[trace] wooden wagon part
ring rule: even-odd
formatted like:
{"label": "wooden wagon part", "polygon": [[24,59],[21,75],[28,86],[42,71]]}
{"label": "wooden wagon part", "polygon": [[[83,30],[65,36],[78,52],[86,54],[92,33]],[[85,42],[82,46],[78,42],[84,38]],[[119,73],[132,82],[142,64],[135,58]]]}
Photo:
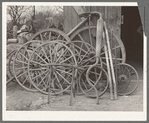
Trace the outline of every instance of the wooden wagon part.
{"label": "wooden wagon part", "polygon": [[[54,93],[51,95],[60,94],[70,89],[72,77],[73,66],[78,66],[75,64],[77,64],[75,56],[72,51],[69,47],[69,44],[65,44],[68,42],[62,43],[63,41],[59,40],[55,41],[52,41],[46,42],[41,45],[34,50],[29,60],[28,65],[28,71],[30,80],[36,89],[45,94],[48,94],[48,89],[49,85],[48,81],[49,81],[50,68],[52,67],[52,71],[51,72],[54,77],[51,77],[55,79],[52,82],[50,87],[51,87]],[[34,66],[30,65],[33,64],[34,64]]]}
{"label": "wooden wagon part", "polygon": [[16,80],[20,86],[29,91],[37,92],[35,91],[37,91],[32,84],[29,79],[28,74],[27,68],[28,66],[28,61],[34,49],[42,43],[43,42],[39,41],[33,40],[35,41],[30,41],[22,45],[17,51],[14,58],[13,63],[13,72]]}

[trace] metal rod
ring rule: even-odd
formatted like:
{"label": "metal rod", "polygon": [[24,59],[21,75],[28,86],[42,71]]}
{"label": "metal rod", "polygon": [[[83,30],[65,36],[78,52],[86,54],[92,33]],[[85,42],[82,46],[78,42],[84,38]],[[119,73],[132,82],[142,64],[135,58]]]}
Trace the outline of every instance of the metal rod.
{"label": "metal rod", "polygon": [[73,74],[72,75],[71,88],[70,101],[70,107],[72,104],[72,100],[73,94],[73,90],[74,78],[74,67],[72,71]]}
{"label": "metal rod", "polygon": [[50,104],[51,92],[51,87],[50,87],[52,79],[52,66],[50,66],[50,74],[49,83],[48,96],[48,104]]}
{"label": "metal rod", "polygon": [[110,64],[111,68],[112,78],[114,86],[114,99],[117,99],[116,87],[117,89],[116,84],[115,75],[113,65],[112,55],[111,52],[109,38],[108,33],[105,21],[104,23],[104,27],[106,35],[107,44],[108,48],[107,46],[109,52]]}
{"label": "metal rod", "polygon": [[[109,79],[110,92],[110,96],[112,100],[114,99],[113,90],[112,81],[111,77],[110,66],[109,61],[108,54],[109,53],[105,52],[106,60],[108,73]],[[104,46],[105,51],[107,51],[107,48],[106,43]],[[105,33],[103,33],[103,38],[105,43],[105,41]]]}
{"label": "metal rod", "polygon": [[[115,94],[114,94],[116,98],[117,94],[117,64],[116,66],[117,63],[116,59],[117,55],[117,49],[115,49],[115,67],[116,67],[115,70],[116,68],[115,75],[116,81]],[[116,45],[115,46],[116,48]]]}

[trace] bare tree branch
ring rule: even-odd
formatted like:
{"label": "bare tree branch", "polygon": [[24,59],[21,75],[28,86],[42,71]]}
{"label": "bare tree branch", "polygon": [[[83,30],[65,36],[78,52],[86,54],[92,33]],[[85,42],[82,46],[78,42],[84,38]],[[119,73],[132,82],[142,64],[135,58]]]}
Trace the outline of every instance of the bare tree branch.
{"label": "bare tree branch", "polygon": [[19,24],[20,17],[28,10],[32,7],[30,6],[19,6],[15,5],[17,6],[8,6],[7,9],[8,14],[9,14],[14,25]]}

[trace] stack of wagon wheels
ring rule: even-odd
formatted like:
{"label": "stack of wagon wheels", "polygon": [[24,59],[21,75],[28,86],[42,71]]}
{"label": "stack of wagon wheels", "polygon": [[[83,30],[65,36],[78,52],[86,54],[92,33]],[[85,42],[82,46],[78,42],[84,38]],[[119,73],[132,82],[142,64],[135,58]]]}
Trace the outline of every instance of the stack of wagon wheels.
{"label": "stack of wagon wheels", "polygon": [[[7,65],[9,74],[7,76],[8,80],[12,77],[14,81],[14,79],[26,90],[35,92],[40,91],[41,93],[48,94],[48,89],[51,88],[52,95],[56,95],[61,94],[65,92],[70,92],[72,82],[76,83],[75,84],[75,89],[76,93],[80,94],[84,94],[92,97],[96,97],[93,86],[98,88],[99,93],[99,97],[105,93],[108,88],[109,78],[107,73],[106,52],[109,52],[104,50],[104,43],[102,43],[100,55],[100,59],[97,66],[95,66],[89,69],[90,66],[96,62],[95,48],[96,44],[96,26],[84,26],[73,33],[69,36],[65,33],[57,29],[52,28],[39,31],[26,43],[21,46],[18,50],[15,50],[7,56],[8,61]],[[112,55],[112,59],[114,64],[114,70],[116,74],[116,78],[118,85],[118,95],[128,95],[134,92],[138,85],[138,75],[135,69],[131,66],[125,63],[126,59],[126,54],[124,46],[121,40],[114,31],[109,30],[108,31]],[[90,80],[91,84],[86,80]],[[51,81],[51,83],[48,82]]]}
{"label": "stack of wagon wheels", "polygon": [[50,69],[49,65],[50,67],[52,64],[53,69],[52,74],[52,83],[49,88],[52,88],[52,92],[54,92],[54,94],[59,94],[67,90],[70,90],[70,85],[72,78],[72,66],[75,65],[76,67],[76,61],[74,53],[71,46],[71,42],[68,36],[63,32],[57,29],[47,29],[41,31],[37,33],[31,38],[29,42],[26,43],[19,48],[15,54],[15,56],[13,62],[13,70],[14,76],[17,82],[25,89],[31,91],[39,91],[47,95],[49,86],[48,80],[49,82]]}

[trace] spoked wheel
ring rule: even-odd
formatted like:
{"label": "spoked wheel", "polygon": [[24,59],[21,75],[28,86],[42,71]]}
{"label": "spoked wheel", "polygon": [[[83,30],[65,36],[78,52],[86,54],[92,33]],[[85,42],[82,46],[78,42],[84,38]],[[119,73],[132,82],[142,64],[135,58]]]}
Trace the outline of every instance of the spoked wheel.
{"label": "spoked wheel", "polygon": [[16,51],[17,50],[14,50],[10,52],[7,56],[7,84],[10,83],[10,82],[15,80],[13,72],[13,62]]}
{"label": "spoked wheel", "polygon": [[[119,63],[124,63],[126,59],[126,54],[124,46],[121,40],[114,31],[108,30],[109,34],[110,45],[113,59],[114,60],[116,61],[114,63],[118,64]],[[71,40],[80,40],[84,42],[88,43],[95,48],[96,44],[96,26],[88,26],[84,27],[78,30],[73,34],[70,37]],[[104,48],[104,42],[103,45],[101,48],[101,52],[100,56],[102,60],[102,63],[106,65],[106,60]]]}
{"label": "spoked wheel", "polygon": [[[75,54],[77,62],[78,69],[77,70],[77,80],[78,84],[77,82],[76,86],[77,94],[78,92],[80,87],[78,86],[82,84],[79,84],[81,78],[80,75],[85,74],[85,71],[88,67],[89,69],[89,66],[94,64],[96,60],[95,55],[95,48],[88,43],[78,40],[74,40],[73,42],[72,40],[72,46],[75,50]],[[100,61],[99,64],[101,64]]]}
{"label": "spoked wheel", "polygon": [[21,86],[25,89],[31,91],[37,91],[32,84],[29,79],[28,74],[28,69],[27,71],[28,65],[28,61],[30,57],[30,56],[34,49],[42,43],[41,41],[37,41],[33,40],[35,41],[30,41],[21,46],[16,53],[13,64],[13,69],[14,75],[16,79],[20,86]]}
{"label": "spoked wheel", "polygon": [[115,71],[118,89],[118,95],[129,95],[131,94],[137,89],[139,81],[139,77],[137,71],[131,66],[125,63],[121,63],[121,64],[116,65],[114,68]]}
{"label": "spoked wheel", "polygon": [[45,41],[61,40],[64,41],[71,42],[69,38],[63,31],[53,28],[48,28],[50,29],[45,29],[38,32],[34,35],[33,36],[32,38],[31,36],[31,40],[40,40],[44,42]]}
{"label": "spoked wheel", "polygon": [[73,68],[74,64],[76,66],[77,64],[75,56],[71,49],[69,48],[69,44],[65,44],[58,40],[59,41],[52,41],[44,43],[37,48],[35,49],[30,58],[28,65],[28,69],[29,77],[32,83],[36,89],[45,94],[48,94],[49,85],[49,81],[51,81],[51,83],[50,87],[52,91],[52,95],[59,94],[64,92],[68,90],[70,90],[70,86],[72,81],[73,72]]}
{"label": "spoked wheel", "polygon": [[103,95],[106,91],[108,87],[108,77],[106,71],[99,66],[100,65],[94,65],[96,66],[92,66],[87,69],[83,72],[82,73],[80,77],[80,83],[79,81],[80,87],[83,93],[90,97],[95,97],[97,96],[94,87],[98,90],[99,97]]}

